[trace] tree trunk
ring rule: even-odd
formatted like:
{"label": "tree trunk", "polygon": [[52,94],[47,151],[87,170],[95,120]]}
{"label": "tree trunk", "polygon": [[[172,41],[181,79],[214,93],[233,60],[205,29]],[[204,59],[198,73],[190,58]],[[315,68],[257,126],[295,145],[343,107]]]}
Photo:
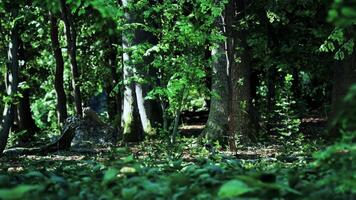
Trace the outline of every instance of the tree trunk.
{"label": "tree trunk", "polygon": [[[224,141],[224,137],[228,129],[228,92],[228,75],[227,73],[229,68],[228,63],[229,65],[227,50],[227,41],[219,43],[217,47],[213,49],[211,53],[213,58],[212,68],[212,72],[211,76],[212,80],[211,92],[212,92],[210,103],[209,115],[208,120],[202,134],[207,139],[209,143],[215,140],[219,139],[220,141]],[[217,20],[216,24],[222,34],[226,35],[226,20],[224,14]]]}
{"label": "tree trunk", "polygon": [[64,88],[63,74],[64,72],[64,63],[60,45],[58,35],[58,27],[57,23],[58,21],[56,17],[51,13],[50,14],[50,24],[52,49],[54,54],[55,62],[56,60],[55,80],[54,87],[55,87],[57,102],[56,109],[57,107],[57,112],[58,124],[63,124],[65,121],[67,117],[66,96]]}
{"label": "tree trunk", "polygon": [[[8,58],[9,62],[7,66],[8,68],[6,74],[6,88],[8,96],[12,96],[16,94],[18,90],[19,70],[19,61],[18,57],[19,43],[20,38],[18,24],[17,26],[16,22],[11,32],[11,41],[9,45]],[[16,106],[12,100],[11,102],[5,105],[4,111],[3,118],[0,125],[0,155],[1,155],[7,144],[8,137],[9,133],[14,121],[15,117],[15,112]]]}
{"label": "tree trunk", "polygon": [[335,118],[341,108],[343,97],[346,95],[352,84],[356,84],[356,48],[354,48],[352,55],[348,56],[343,60],[341,61],[337,61],[337,66],[334,66],[334,83],[332,91],[332,100],[330,118],[332,120]]}
{"label": "tree trunk", "polygon": [[276,76],[277,72],[276,67],[272,65],[268,68],[266,73],[267,75],[267,97],[266,95],[267,101],[266,111],[267,117],[266,128],[268,133],[272,133],[274,127],[276,122],[274,114],[273,115],[275,109],[276,99],[276,81],[277,83]]}
{"label": "tree trunk", "polygon": [[66,4],[65,0],[59,0],[62,14],[62,19],[64,23],[67,42],[71,66],[72,80],[72,86],[74,90],[74,101],[75,105],[76,113],[78,116],[82,116],[82,103],[80,87],[79,82],[80,84],[80,75],[77,63],[76,53],[77,55],[76,36],[76,32],[74,24],[72,20],[72,18],[71,13]]}
{"label": "tree trunk", "polygon": [[[230,83],[230,93],[231,97],[230,108],[229,130],[231,139],[230,142],[230,147],[232,150],[236,150],[236,145],[232,143],[235,142],[233,138],[238,137],[240,141],[245,142],[254,135],[251,125],[251,120],[252,118],[250,109],[251,101],[251,80],[250,82],[251,72],[250,59],[248,47],[246,41],[247,34],[245,30],[240,30],[235,34],[236,38],[235,39],[240,50],[236,53],[236,57],[240,58],[240,62],[231,64],[230,75],[229,79]],[[243,0],[239,0],[237,4],[238,11],[244,12],[245,7],[245,3]]]}
{"label": "tree trunk", "polygon": [[259,97],[257,93],[257,88],[259,84],[259,76],[258,76],[260,72],[257,70],[252,70],[251,75],[250,81],[251,87],[251,91],[250,89],[251,95],[251,100],[255,103],[250,103],[250,106],[249,111],[250,109],[252,119],[251,120],[252,129],[254,130],[256,134],[259,133],[260,129],[261,129],[260,124],[260,115],[259,111],[256,107],[256,103],[259,99]]}
{"label": "tree trunk", "polygon": [[[240,52],[239,51],[241,62],[237,63],[232,67],[230,76],[231,84],[231,101],[230,120],[229,127],[233,134],[238,136],[244,141],[252,136],[251,117],[250,109],[251,101],[251,94],[250,89],[251,91],[250,80],[250,64],[248,60],[249,59],[245,49]],[[240,35],[240,39],[244,39],[243,36]]]}
{"label": "tree trunk", "polygon": [[[114,88],[119,86],[118,85],[120,81],[120,76],[117,70],[118,66],[117,65],[117,49],[115,45],[121,43],[118,38],[118,37],[114,35],[110,35],[108,32],[109,36],[108,39],[106,56],[107,64],[110,69],[110,75],[106,83],[107,103],[107,107],[108,111],[109,119],[114,125],[116,131],[114,136],[116,141],[117,140],[121,131],[121,94],[121,86],[118,91]],[[113,22],[108,26],[112,29],[115,29],[114,22]]]}
{"label": "tree trunk", "polygon": [[[131,61],[129,50],[132,46],[137,45],[143,42],[152,42],[152,38],[150,34],[142,30],[131,31],[127,30],[123,32],[122,38],[123,52],[124,50],[123,59],[123,69],[124,81],[131,81],[124,87],[123,113],[122,118],[123,134],[124,140],[128,141],[131,140],[142,140],[144,135],[155,135],[155,130],[152,125],[152,118],[153,120],[152,112],[149,112],[151,105],[144,98],[147,92],[146,90],[148,87],[140,83],[134,82],[130,79],[135,76],[140,75],[146,75],[146,73],[138,70],[137,66],[134,66],[130,63]],[[136,22],[136,18],[135,20],[130,13],[130,11],[126,11],[125,16],[126,22],[130,24]],[[128,4],[132,2],[126,0],[122,0],[122,4],[124,8],[128,9]],[[130,41],[129,36],[133,34],[133,38]]]}
{"label": "tree trunk", "polygon": [[[24,89],[19,89],[19,92],[21,95],[18,102],[15,117],[15,122],[17,122],[16,126],[17,130],[15,131],[27,131],[23,134],[19,137],[19,141],[21,145],[27,143],[33,139],[34,139],[35,133],[39,131],[39,129],[36,124],[34,119],[32,117],[31,108],[30,95],[31,91],[28,87]],[[20,62],[18,67],[21,72],[21,68],[25,69],[26,67],[26,56],[31,55],[31,52],[27,51],[24,46],[25,46],[23,42],[19,36],[18,42],[19,44],[18,55],[18,59],[25,62]],[[19,78],[19,82],[26,82],[28,78],[25,74],[22,74],[19,72]],[[12,132],[15,132],[14,128]]]}
{"label": "tree trunk", "polygon": [[[135,83],[131,82],[126,84],[124,88],[123,107],[122,121],[123,133],[122,132],[124,141],[129,142],[135,142],[139,141],[143,139],[143,132],[141,123],[137,107],[135,91]],[[129,54],[125,50],[129,49],[127,37],[123,33],[123,49],[125,53],[123,55],[123,80],[128,81],[133,75],[132,69],[129,64],[130,58]],[[125,6],[124,2],[123,3]]]}
{"label": "tree trunk", "polygon": [[21,97],[19,103],[17,106],[17,116],[19,124],[19,130],[26,130],[26,134],[22,136],[21,135],[20,142],[22,143],[26,143],[30,141],[34,138],[35,133],[39,131],[39,129],[36,124],[33,118],[32,117],[30,99],[30,89],[26,89],[21,92],[22,96],[22,99]]}

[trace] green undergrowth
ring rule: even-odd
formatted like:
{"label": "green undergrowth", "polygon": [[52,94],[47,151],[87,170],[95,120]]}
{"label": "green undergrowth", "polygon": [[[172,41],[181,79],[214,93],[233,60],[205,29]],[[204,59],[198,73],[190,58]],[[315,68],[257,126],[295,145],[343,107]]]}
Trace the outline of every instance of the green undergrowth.
{"label": "green undergrowth", "polygon": [[150,141],[139,145],[109,149],[100,153],[60,152],[56,154],[44,156],[24,156],[12,158],[1,158],[0,173],[0,199],[138,199],[274,199],[324,199],[349,199],[354,197],[350,189],[350,180],[344,190],[340,190],[340,183],[336,185],[329,182],[330,174],[324,176],[332,170],[337,173],[337,169],[319,169],[314,161],[309,160],[305,154],[294,159],[282,159],[275,155],[259,155],[254,158],[246,159],[240,159],[231,152],[216,151],[212,153],[203,147],[195,146],[193,140],[186,140],[175,146],[170,146],[161,141]]}

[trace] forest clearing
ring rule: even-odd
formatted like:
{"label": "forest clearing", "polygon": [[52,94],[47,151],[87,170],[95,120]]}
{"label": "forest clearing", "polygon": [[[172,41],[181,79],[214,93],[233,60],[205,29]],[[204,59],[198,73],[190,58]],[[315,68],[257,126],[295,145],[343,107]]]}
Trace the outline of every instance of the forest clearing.
{"label": "forest clearing", "polygon": [[356,2],[344,0],[89,0],[0,0],[0,82],[0,200],[24,200],[28,199],[145,200],[261,199],[356,200]]}

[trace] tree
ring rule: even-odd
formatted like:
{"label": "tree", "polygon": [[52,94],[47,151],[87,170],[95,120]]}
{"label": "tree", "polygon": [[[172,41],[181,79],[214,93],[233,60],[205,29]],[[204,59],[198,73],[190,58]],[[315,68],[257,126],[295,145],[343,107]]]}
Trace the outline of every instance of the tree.
{"label": "tree", "polygon": [[[0,155],[1,155],[7,144],[9,133],[15,119],[16,105],[15,97],[16,97],[18,91],[19,75],[19,59],[18,55],[19,51],[19,45],[20,35],[19,24],[15,22],[13,27],[11,31],[11,40],[9,44],[8,57],[8,62],[7,66],[6,79],[5,77],[7,95],[12,98],[7,103],[4,109],[3,118],[0,125]],[[17,12],[16,8],[12,13],[16,18]]]}
{"label": "tree", "polygon": [[[128,30],[124,30],[122,34],[123,62],[123,79],[125,83],[124,89],[122,121],[123,133],[123,137],[125,141],[138,141],[143,139],[144,135],[154,135],[156,131],[153,127],[152,121],[153,117],[149,111],[151,106],[151,104],[144,99],[147,92],[147,86],[138,81],[139,78],[145,74],[140,67],[145,62],[144,58],[133,60],[132,57],[135,52],[134,51],[140,48],[140,45],[146,42],[151,43],[152,37],[150,33],[144,30],[130,26]],[[139,14],[137,13],[133,14],[129,7],[132,1],[122,0],[122,4],[125,11],[125,19],[127,24],[132,25],[139,22]]]}
{"label": "tree", "polygon": [[50,30],[51,30],[50,34],[53,53],[56,63],[55,76],[55,80],[54,87],[56,92],[57,102],[57,107],[56,105],[57,110],[58,124],[64,123],[67,117],[67,111],[66,94],[65,94],[63,77],[64,69],[64,62],[58,36],[58,20],[55,15],[55,14],[50,12],[49,14],[50,20]]}
{"label": "tree", "polygon": [[[230,13],[226,12],[221,14],[221,16],[216,19],[216,26],[220,34],[225,36],[226,38],[217,43],[211,52],[213,58],[212,65],[212,73],[211,75],[212,79],[211,94],[212,92],[208,120],[204,129],[202,136],[206,136],[209,141],[212,141],[218,139],[223,139],[226,135],[227,130],[228,132],[228,114],[229,116],[228,107],[229,103],[228,72],[230,61],[229,55],[227,51],[228,49],[228,43],[231,39],[231,36],[226,34],[227,25],[232,23],[225,21],[230,18],[225,16]],[[226,6],[226,10],[230,9],[231,3]]]}
{"label": "tree", "polygon": [[345,58],[341,61],[335,61],[336,65],[334,67],[334,83],[332,91],[331,117],[332,120],[336,117],[338,113],[341,108],[340,106],[344,96],[346,95],[352,85],[356,83],[356,48],[353,48],[353,53]]}
{"label": "tree", "polygon": [[82,101],[80,87],[80,75],[77,62],[77,46],[76,41],[77,35],[76,28],[74,24],[71,11],[66,3],[66,0],[59,0],[62,15],[62,19],[64,23],[65,27],[65,31],[68,48],[68,51],[71,65],[72,79],[72,85],[74,92],[73,91],[76,113],[78,116],[82,116]]}
{"label": "tree", "polygon": [[[229,145],[232,150],[236,149],[235,142],[235,137],[239,136],[242,141],[245,141],[253,135],[253,131],[251,128],[251,121],[252,117],[251,112],[251,105],[252,101],[251,96],[251,65],[250,60],[249,47],[247,44],[247,33],[246,28],[242,26],[234,33],[235,37],[233,39],[234,41],[231,46],[229,50],[233,57],[230,61],[231,62],[229,82],[230,89],[229,120],[229,130],[230,138]],[[235,16],[235,12],[241,13],[244,17],[247,7],[246,2],[242,0],[235,3],[237,4],[232,3],[229,12],[228,16]],[[231,24],[229,33],[232,34],[232,26]],[[238,58],[239,62],[235,62],[235,58]]]}

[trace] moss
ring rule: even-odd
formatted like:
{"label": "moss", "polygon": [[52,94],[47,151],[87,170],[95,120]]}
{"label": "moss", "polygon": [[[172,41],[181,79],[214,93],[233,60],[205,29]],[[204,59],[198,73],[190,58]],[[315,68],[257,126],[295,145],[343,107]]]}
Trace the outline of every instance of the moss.
{"label": "moss", "polygon": [[128,118],[124,120],[123,135],[124,138],[129,138],[132,133],[132,127],[133,119],[133,115],[131,112],[128,117],[126,117]]}
{"label": "moss", "polygon": [[149,136],[152,136],[156,134],[157,130],[156,129],[152,127],[150,122],[149,121],[146,127],[144,127],[145,134]]}

